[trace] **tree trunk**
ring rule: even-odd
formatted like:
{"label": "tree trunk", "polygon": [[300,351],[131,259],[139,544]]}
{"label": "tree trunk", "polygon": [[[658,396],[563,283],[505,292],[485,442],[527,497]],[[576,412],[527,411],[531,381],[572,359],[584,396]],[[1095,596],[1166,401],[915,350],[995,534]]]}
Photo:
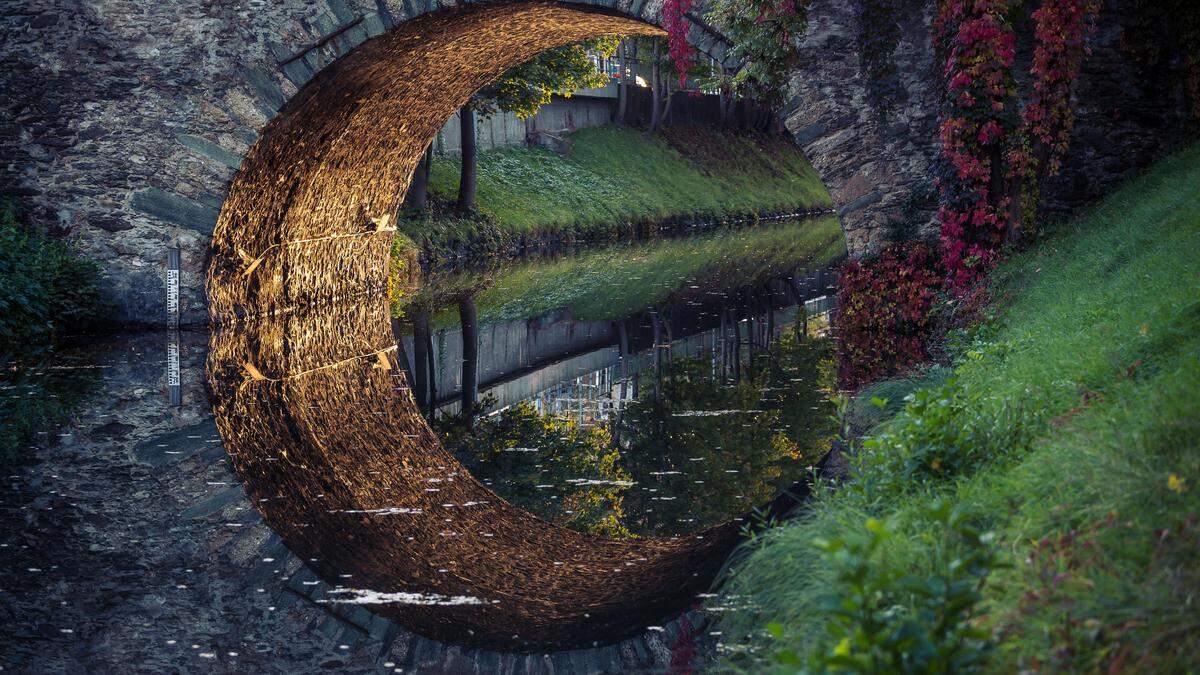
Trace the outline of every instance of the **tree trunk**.
{"label": "tree trunk", "polygon": [[740,383],[741,379],[741,332],[740,321],[738,315],[735,310],[730,310],[733,333],[733,375],[735,383]]}
{"label": "tree trunk", "polygon": [[413,373],[413,392],[418,405],[423,411],[428,410],[429,406],[430,375],[429,366],[431,359],[427,351],[429,331],[428,314],[423,310],[413,310],[410,315],[413,326],[413,346],[414,352]]}
{"label": "tree trunk", "polygon": [[462,333],[462,368],[461,413],[468,426],[473,426],[478,398],[478,332],[477,309],[474,295],[460,297],[458,303]]}
{"label": "tree trunk", "polygon": [[754,312],[754,307],[748,296],[744,305],[744,311],[747,317],[747,354],[748,358],[747,367],[749,376],[753,376],[755,347],[756,347],[759,320],[757,322]]}
{"label": "tree trunk", "polygon": [[396,339],[397,347],[397,357],[401,367],[405,374],[410,387],[414,386],[414,381],[415,375],[408,357],[402,338],[403,331],[401,321],[393,317],[392,322],[393,333]]}
{"label": "tree trunk", "polygon": [[425,348],[428,374],[427,413],[427,417],[432,420],[435,416],[438,399],[436,380],[436,365],[432,337],[432,331],[428,329],[425,332]]}
{"label": "tree trunk", "polygon": [[723,79],[725,83],[720,90],[720,112],[721,118],[720,123],[722,128],[729,129],[732,125],[736,102],[734,96],[732,85],[727,83],[732,76],[727,68],[722,67]]}
{"label": "tree trunk", "polygon": [[433,144],[431,140],[414,172],[406,198],[406,205],[409,210],[424,213],[427,208],[428,201],[427,196],[433,153]]}
{"label": "tree trunk", "polygon": [[662,350],[661,346],[662,330],[660,318],[658,313],[652,311],[650,315],[652,320],[654,349],[654,364],[655,374],[654,397],[656,401],[659,400],[662,376]]}
{"label": "tree trunk", "polygon": [[457,207],[460,212],[469,212],[475,210],[475,197],[477,181],[477,150],[475,126],[475,113],[468,103],[460,109],[461,167]]}
{"label": "tree trunk", "polygon": [[655,39],[654,44],[653,61],[651,73],[652,105],[650,128],[650,133],[656,133],[660,126],[662,119],[662,90],[661,85],[663,78],[662,68],[660,58],[661,49],[659,40]]}
{"label": "tree trunk", "polygon": [[774,336],[775,328],[774,289],[768,283],[766,300],[767,306],[767,315],[765,347],[769,350]]}
{"label": "tree trunk", "polygon": [[729,362],[728,312],[723,309],[720,313],[720,336],[721,358],[721,380],[723,384],[726,381]]}
{"label": "tree trunk", "polygon": [[672,323],[672,316],[669,312],[666,316],[664,325],[665,329],[666,344],[665,348],[667,352],[667,360],[668,364],[673,364],[673,351],[672,346],[674,342],[674,337]]}
{"label": "tree trunk", "polygon": [[615,122],[619,124],[625,124],[627,114],[629,94],[627,72],[627,48],[625,42],[621,41],[618,45],[619,81],[618,90],[618,101]]}
{"label": "tree trunk", "polygon": [[625,319],[614,322],[617,333],[617,337],[619,356],[619,371],[618,375],[620,383],[618,398],[615,405],[615,414],[610,424],[610,434],[613,448],[621,448],[621,437],[623,412],[630,385],[628,371],[629,339]]}

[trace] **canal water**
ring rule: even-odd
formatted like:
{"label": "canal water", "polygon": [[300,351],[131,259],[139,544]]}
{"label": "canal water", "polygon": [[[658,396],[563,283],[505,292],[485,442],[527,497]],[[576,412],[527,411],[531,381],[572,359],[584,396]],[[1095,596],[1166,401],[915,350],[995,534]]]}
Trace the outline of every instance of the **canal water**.
{"label": "canal water", "polygon": [[835,222],[789,222],[429,274],[419,288],[389,301],[382,324],[364,303],[213,334],[190,331],[97,337],[8,363],[0,379],[0,450],[6,464],[0,585],[11,633],[3,662],[8,669],[118,669],[131,662],[146,670],[292,671],[313,668],[447,672],[654,672],[720,646],[703,605],[723,560],[742,533],[790,492],[799,492],[831,442],[830,269],[844,253]]}

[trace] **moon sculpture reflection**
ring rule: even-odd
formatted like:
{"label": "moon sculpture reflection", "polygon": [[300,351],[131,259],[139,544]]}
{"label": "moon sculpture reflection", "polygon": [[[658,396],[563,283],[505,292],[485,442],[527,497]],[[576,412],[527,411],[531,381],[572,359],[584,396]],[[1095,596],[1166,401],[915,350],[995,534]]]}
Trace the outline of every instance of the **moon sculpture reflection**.
{"label": "moon sculpture reflection", "polygon": [[679,538],[611,540],[554,526],[504,501],[470,475],[441,445],[419,412],[394,355],[394,342],[383,301],[280,316],[223,327],[213,335],[208,367],[217,423],[232,464],[268,525],[328,583],[377,612],[417,632],[448,642],[520,649],[569,647],[616,640],[684,608],[710,583],[737,539],[738,523],[732,522]]}

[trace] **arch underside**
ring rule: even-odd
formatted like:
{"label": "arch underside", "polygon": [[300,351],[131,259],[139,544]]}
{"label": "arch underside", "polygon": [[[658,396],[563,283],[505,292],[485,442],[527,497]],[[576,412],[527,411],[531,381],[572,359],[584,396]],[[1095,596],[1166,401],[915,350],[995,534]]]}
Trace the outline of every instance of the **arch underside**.
{"label": "arch underside", "polygon": [[216,419],[231,461],[266,522],[330,585],[381,593],[367,608],[418,632],[448,642],[520,649],[568,647],[615,641],[683,608],[708,586],[737,539],[738,523],[732,522],[686,538],[611,540],[559,528],[505,502],[472,477],[441,445],[421,415],[396,360],[387,299],[383,297],[396,216],[410,177],[427,143],[448,116],[482,86],[541,51],[603,34],[662,35],[661,29],[624,16],[540,3],[475,6],[427,15],[368,41],[318,74],[281,110],[244,161],[230,189],[214,234],[207,283],[215,331],[208,363]]}

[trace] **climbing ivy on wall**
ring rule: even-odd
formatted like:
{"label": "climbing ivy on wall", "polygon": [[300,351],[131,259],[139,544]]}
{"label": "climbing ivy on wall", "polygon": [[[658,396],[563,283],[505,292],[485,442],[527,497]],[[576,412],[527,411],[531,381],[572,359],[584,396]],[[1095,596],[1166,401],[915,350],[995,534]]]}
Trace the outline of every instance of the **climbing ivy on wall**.
{"label": "climbing ivy on wall", "polygon": [[[933,259],[922,243],[888,248],[872,263],[850,263],[841,277],[839,295],[839,369],[843,386],[857,386],[877,377],[894,374],[923,360],[932,331],[933,300],[944,284],[962,293],[993,265],[1006,243],[1010,243],[1035,220],[1042,182],[1059,171],[1075,120],[1071,99],[1073,83],[1078,76],[1098,9],[1096,0],[1044,0],[1032,14],[1034,41],[1028,87],[1021,91],[1015,71],[1017,39],[1014,27],[1015,14],[1028,6],[1020,0],[941,0],[934,26],[934,41],[943,65],[943,106],[939,129],[944,165],[939,181],[940,259]],[[862,0],[872,4],[888,0]]]}
{"label": "climbing ivy on wall", "polygon": [[668,56],[674,63],[676,71],[679,75],[679,82],[680,88],[684,86],[687,74],[693,65],[695,49],[687,40],[687,35],[690,29],[690,23],[686,16],[692,5],[692,0],[665,0],[663,8],[663,22],[668,34]]}
{"label": "climbing ivy on wall", "polygon": [[1022,100],[1013,70],[1017,47],[1012,15],[1023,4],[1015,0],[942,0],[934,27],[936,44],[944,60],[945,98],[939,130],[943,156],[950,167],[939,183],[941,194],[940,222],[944,262],[954,284],[961,288],[973,282],[994,263],[1003,244],[1015,237],[1034,220],[1041,182],[1058,171],[1075,118],[1071,106],[1071,86],[1078,75],[1098,7],[1095,0],[1047,0],[1032,14],[1036,27],[1030,90]]}
{"label": "climbing ivy on wall", "polygon": [[944,112],[939,128],[943,156],[950,166],[948,175],[939,180],[943,200],[939,214],[944,257],[948,269],[957,283],[964,286],[991,263],[1004,237],[1010,196],[1004,184],[1006,151],[1017,149],[1011,146],[1020,121],[1013,67],[1016,50],[1016,39],[1009,16],[1013,0],[943,0],[934,27],[936,44],[944,56],[945,97]]}
{"label": "climbing ivy on wall", "polygon": [[[1027,0],[940,0],[932,31],[943,80],[943,102],[939,131],[944,163],[939,181],[940,264],[951,287],[962,290],[974,283],[995,263],[1005,244],[1014,243],[1036,218],[1042,183],[1059,171],[1075,120],[1071,88],[1078,76],[1099,9],[1097,0],[1041,0],[1030,16],[1034,25],[1034,42],[1028,84],[1022,92],[1016,75],[1017,39],[1014,20],[1035,5]],[[733,43],[729,54],[745,64],[732,80],[739,93],[775,105],[782,103],[797,55],[792,41],[807,28],[808,0],[716,0],[707,16]],[[859,42],[863,70],[878,109],[885,111],[901,92],[893,59],[900,36],[898,20],[904,0],[858,0]],[[683,73],[691,53],[686,41],[691,0],[666,0],[665,14],[672,54]],[[855,292],[875,292],[887,273],[874,278],[868,268],[853,264],[843,280],[843,303],[868,306]],[[899,268],[910,279],[927,277],[928,265],[918,270],[894,254],[875,264]],[[911,356],[915,350],[907,347],[899,350]],[[921,310],[908,306],[903,315]]]}

